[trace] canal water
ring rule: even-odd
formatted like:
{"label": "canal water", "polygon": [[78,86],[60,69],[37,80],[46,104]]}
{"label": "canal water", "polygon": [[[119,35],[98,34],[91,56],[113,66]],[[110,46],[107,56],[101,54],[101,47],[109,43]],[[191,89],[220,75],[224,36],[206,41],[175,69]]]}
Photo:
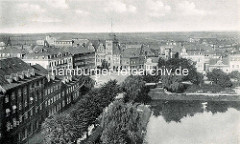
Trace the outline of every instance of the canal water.
{"label": "canal water", "polygon": [[151,144],[240,144],[240,102],[210,102],[190,101],[155,101],[150,104],[151,106],[152,113],[147,127],[147,131],[145,139],[146,143]]}

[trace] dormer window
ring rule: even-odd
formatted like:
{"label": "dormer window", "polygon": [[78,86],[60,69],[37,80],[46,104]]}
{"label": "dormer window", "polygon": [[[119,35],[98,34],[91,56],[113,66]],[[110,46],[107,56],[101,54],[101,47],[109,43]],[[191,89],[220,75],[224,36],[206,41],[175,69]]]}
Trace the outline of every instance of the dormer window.
{"label": "dormer window", "polygon": [[13,79],[16,81],[20,80],[19,79],[18,73],[17,73],[13,75]]}
{"label": "dormer window", "polygon": [[5,75],[5,79],[10,83],[14,82],[13,81],[13,79],[12,75]]}

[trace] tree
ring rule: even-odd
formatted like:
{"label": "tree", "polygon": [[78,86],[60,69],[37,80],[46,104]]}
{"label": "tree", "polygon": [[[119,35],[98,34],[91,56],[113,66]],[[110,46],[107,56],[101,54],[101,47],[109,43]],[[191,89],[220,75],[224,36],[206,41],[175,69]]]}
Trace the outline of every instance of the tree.
{"label": "tree", "polygon": [[229,75],[229,77],[237,80],[238,81],[240,81],[240,72],[238,71],[232,71]]}
{"label": "tree", "polygon": [[83,132],[82,126],[81,123],[76,123],[72,118],[65,114],[60,114],[62,115],[57,115],[46,118],[46,119],[42,125],[42,132],[44,136],[44,143],[51,144],[55,143],[62,144],[69,144],[75,142],[77,139],[78,138],[82,136]]}
{"label": "tree", "polygon": [[[195,63],[192,61],[188,59],[180,58],[173,58],[164,62],[164,60],[160,59],[159,60],[159,64],[157,64],[163,68],[164,68],[170,72],[170,74],[166,74],[160,77],[163,83],[163,86],[168,90],[174,92],[183,92],[187,87],[182,84],[181,82],[185,81],[189,81],[194,84],[198,85],[202,83],[203,79],[203,75],[197,72],[195,67]],[[179,70],[183,70],[184,69],[188,70],[188,74],[187,75],[183,75]],[[176,75],[176,72],[180,73],[178,74],[180,75]]]}
{"label": "tree", "polygon": [[158,67],[160,68],[166,65],[166,61],[162,58],[160,57],[158,61]]}
{"label": "tree", "polygon": [[84,131],[88,133],[88,128],[90,125],[94,125],[97,123],[97,119],[99,115],[103,112],[103,109],[109,105],[114,99],[117,95],[120,89],[119,85],[118,85],[116,80],[110,80],[110,81],[104,84],[101,88],[97,89],[93,89],[78,102],[75,108],[75,109],[70,112],[70,116],[76,121],[79,123],[86,124],[82,126],[84,130]]}
{"label": "tree", "polygon": [[215,84],[219,85],[224,88],[225,87],[230,87],[232,86],[232,82],[230,81],[230,77],[221,70],[219,69],[213,69],[213,71],[208,73],[207,72],[207,76],[209,80],[214,82]]}
{"label": "tree", "polygon": [[143,141],[143,136],[142,132],[143,128],[141,120],[142,120],[142,118],[136,107],[132,106],[134,105],[124,103],[122,100],[117,100],[119,101],[114,101],[112,105],[110,105],[108,109],[103,114],[101,121],[101,125],[103,128],[103,132],[101,138],[102,142],[104,143],[119,144],[119,143],[124,144],[131,144],[142,143]]}
{"label": "tree", "polygon": [[147,87],[145,85],[146,82],[144,81],[142,76],[137,76],[129,75],[122,84],[122,88],[125,93],[126,93],[124,98],[126,102],[127,101],[128,101],[144,103],[148,102],[149,99],[150,101],[150,96],[149,98],[148,93],[150,89]]}

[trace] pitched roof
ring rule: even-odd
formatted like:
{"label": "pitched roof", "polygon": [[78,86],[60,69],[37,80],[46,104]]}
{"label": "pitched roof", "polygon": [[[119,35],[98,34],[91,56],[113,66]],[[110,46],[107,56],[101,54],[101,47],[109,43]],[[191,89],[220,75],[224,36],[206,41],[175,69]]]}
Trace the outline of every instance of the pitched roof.
{"label": "pitched roof", "polygon": [[128,58],[133,57],[139,57],[140,55],[141,48],[131,48],[129,49],[124,49],[122,52],[122,57]]}
{"label": "pitched roof", "polygon": [[74,55],[74,54],[85,53],[90,53],[95,51],[93,50],[91,50],[86,47],[80,46],[75,48],[71,47],[62,49],[66,52],[68,52]]}
{"label": "pitched roof", "polygon": [[35,69],[35,70],[37,73],[46,74],[48,74],[48,70],[47,70],[40,65],[38,64],[34,65],[31,66]]}
{"label": "pitched roof", "polygon": [[33,79],[34,79],[44,76],[38,73],[33,77],[24,79],[23,80],[15,81],[11,83],[6,80],[6,76],[8,76],[12,74],[20,73],[27,70],[33,69],[32,67],[20,59],[15,57],[11,58],[1,59],[0,62],[0,87],[1,87],[6,90],[17,86],[27,82]]}
{"label": "pitched roof", "polygon": [[6,53],[15,54],[22,53],[26,53],[26,51],[21,49],[18,49],[14,47],[6,47],[5,49],[1,50],[0,49],[0,53]]}

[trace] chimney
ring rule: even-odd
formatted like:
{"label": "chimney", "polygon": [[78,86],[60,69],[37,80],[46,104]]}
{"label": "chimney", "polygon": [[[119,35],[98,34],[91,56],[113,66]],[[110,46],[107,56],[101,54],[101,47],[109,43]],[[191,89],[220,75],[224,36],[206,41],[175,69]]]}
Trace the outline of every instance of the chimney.
{"label": "chimney", "polygon": [[13,81],[12,75],[5,75],[5,79],[10,83],[14,82]]}
{"label": "chimney", "polygon": [[18,72],[18,74],[19,78],[24,79],[24,72]]}
{"label": "chimney", "polygon": [[20,80],[19,79],[18,73],[16,73],[15,75],[14,73],[13,79],[16,81]]}

